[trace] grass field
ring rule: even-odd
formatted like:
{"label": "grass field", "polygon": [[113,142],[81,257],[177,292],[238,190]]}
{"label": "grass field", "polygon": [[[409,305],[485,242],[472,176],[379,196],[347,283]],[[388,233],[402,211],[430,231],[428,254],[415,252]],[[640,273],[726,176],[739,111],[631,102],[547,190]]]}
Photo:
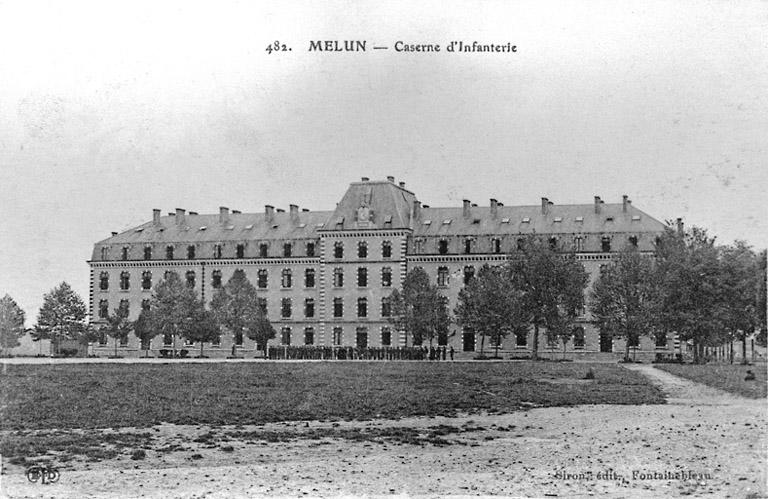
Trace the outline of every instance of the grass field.
{"label": "grass field", "polygon": [[[614,365],[539,363],[409,363],[387,362],[357,363],[298,363],[206,364],[101,364],[47,365],[8,365],[0,378],[0,430],[144,427],[163,422],[182,424],[256,424],[279,421],[386,418],[426,415],[453,415],[458,413],[505,412],[540,406],[565,406],[579,404],[644,404],[665,402],[662,393],[638,374]],[[597,378],[589,382],[582,379],[591,366]]]}
{"label": "grass field", "polygon": [[[765,363],[761,363],[751,366],[746,366],[735,364],[680,365],[676,364],[657,364],[655,367],[675,375],[736,394],[751,398],[764,398],[768,396],[768,376]],[[747,370],[751,370],[757,378],[753,381],[745,381]]]}

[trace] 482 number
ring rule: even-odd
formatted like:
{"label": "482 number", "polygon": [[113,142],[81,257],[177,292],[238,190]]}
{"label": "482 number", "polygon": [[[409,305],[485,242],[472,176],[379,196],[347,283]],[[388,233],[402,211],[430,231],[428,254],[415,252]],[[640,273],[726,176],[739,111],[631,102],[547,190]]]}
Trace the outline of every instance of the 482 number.
{"label": "482 number", "polygon": [[273,52],[282,52],[291,51],[292,49],[287,46],[287,45],[276,40],[270,44],[266,47],[266,51],[269,55]]}

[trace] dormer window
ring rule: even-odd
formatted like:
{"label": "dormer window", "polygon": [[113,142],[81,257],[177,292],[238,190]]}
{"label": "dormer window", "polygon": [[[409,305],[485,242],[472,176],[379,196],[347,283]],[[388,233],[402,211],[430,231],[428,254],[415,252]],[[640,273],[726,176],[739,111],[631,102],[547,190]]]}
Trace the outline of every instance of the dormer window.
{"label": "dormer window", "polygon": [[195,257],[196,250],[194,245],[189,245],[187,248],[187,258],[190,259],[194,259]]}
{"label": "dormer window", "polygon": [[290,243],[285,243],[283,246],[283,253],[284,257],[291,257],[292,255],[292,244]]}
{"label": "dormer window", "polygon": [[466,238],[464,241],[464,253],[466,254],[470,254],[472,249],[472,238]]}
{"label": "dormer window", "polygon": [[522,219],[522,223],[530,223],[530,219],[529,217],[525,217]]}
{"label": "dormer window", "polygon": [[423,224],[428,226],[431,225],[432,221],[430,220],[424,220]]}
{"label": "dormer window", "polygon": [[243,244],[238,244],[236,247],[236,257],[241,259],[244,258],[245,249],[245,245]]}
{"label": "dormer window", "polygon": [[171,260],[175,259],[174,258],[174,246],[172,245],[167,245],[166,248],[166,259]]}
{"label": "dormer window", "polygon": [[577,216],[575,219],[576,222],[579,223],[583,223],[584,219],[583,216]]}
{"label": "dormer window", "polygon": [[259,257],[262,258],[267,258],[268,254],[268,244],[264,243],[260,243],[259,246]]}
{"label": "dormer window", "polygon": [[103,247],[101,247],[100,252],[101,256],[101,260],[108,260],[109,248],[105,246]]}
{"label": "dormer window", "polygon": [[606,222],[613,222],[614,220],[614,218],[612,217],[607,217],[606,220]]}
{"label": "dormer window", "polygon": [[453,219],[446,219],[442,221],[443,225],[447,225],[451,224],[452,220]]}
{"label": "dormer window", "polygon": [[629,242],[633,247],[637,247],[638,245],[638,237],[633,235],[629,237]]}
{"label": "dormer window", "polygon": [[493,253],[497,253],[495,254],[501,253],[501,240],[498,238],[493,238],[492,241],[492,249]]}
{"label": "dormer window", "polygon": [[445,239],[440,239],[438,243],[438,250],[439,254],[447,254],[448,252],[448,241]]}
{"label": "dormer window", "polygon": [[634,222],[640,221],[641,217],[638,215],[633,215],[631,220]]}
{"label": "dormer window", "polygon": [[151,260],[152,256],[152,250],[151,246],[145,246],[144,249],[144,260]]}
{"label": "dormer window", "polygon": [[603,236],[601,240],[601,246],[602,252],[610,252],[611,250],[611,242],[610,237],[606,236]]}
{"label": "dormer window", "polygon": [[561,223],[562,221],[562,217],[555,217],[554,220],[555,223]]}
{"label": "dormer window", "polygon": [[506,217],[504,218],[502,218],[501,223],[505,223],[506,224],[510,223],[510,218]]}
{"label": "dormer window", "polygon": [[314,257],[315,255],[315,243],[313,242],[308,242],[306,245],[306,256],[310,257]]}
{"label": "dormer window", "polygon": [[125,261],[126,260],[128,260],[129,248],[128,246],[124,246],[121,250],[121,259]]}
{"label": "dormer window", "polygon": [[222,258],[223,251],[222,244],[219,243],[214,245],[214,255],[213,253],[214,258],[218,259]]}

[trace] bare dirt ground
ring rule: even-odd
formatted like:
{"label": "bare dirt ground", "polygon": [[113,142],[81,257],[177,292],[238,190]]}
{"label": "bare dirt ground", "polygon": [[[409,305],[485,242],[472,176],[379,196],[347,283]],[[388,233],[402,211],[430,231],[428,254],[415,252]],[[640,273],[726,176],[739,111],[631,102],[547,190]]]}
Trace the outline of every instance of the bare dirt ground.
{"label": "bare dirt ground", "polygon": [[[642,365],[627,366],[639,370],[661,386],[669,397],[667,405],[626,406],[602,405],[536,409],[499,416],[477,415],[454,418],[416,418],[354,422],[297,422],[233,428],[162,425],[151,429],[156,439],[143,460],[131,460],[129,455],[96,463],[74,460],[59,467],[62,476],[56,484],[44,485],[27,481],[22,467],[4,464],[0,489],[5,497],[149,497],[220,498],[266,496],[383,496],[642,497],[766,497],[768,409],[767,401],[742,398]],[[427,430],[442,424],[456,429],[443,437],[450,445],[412,445],[390,440],[381,441],[317,438],[280,442],[269,442],[239,438],[218,442],[192,440],[211,431],[218,433],[260,431],[299,433],[320,429],[337,430],[411,428]]]}

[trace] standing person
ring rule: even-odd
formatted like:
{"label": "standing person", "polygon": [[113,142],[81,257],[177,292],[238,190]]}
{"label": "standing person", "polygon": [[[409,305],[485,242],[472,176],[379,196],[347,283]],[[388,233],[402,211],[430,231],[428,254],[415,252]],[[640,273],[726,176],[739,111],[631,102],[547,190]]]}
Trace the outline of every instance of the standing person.
{"label": "standing person", "polygon": [[441,351],[442,356],[442,360],[445,361],[446,359],[446,347],[447,346],[443,345]]}
{"label": "standing person", "polygon": [[450,360],[453,361],[454,359],[454,349],[452,345],[451,344],[449,352],[450,354]]}

